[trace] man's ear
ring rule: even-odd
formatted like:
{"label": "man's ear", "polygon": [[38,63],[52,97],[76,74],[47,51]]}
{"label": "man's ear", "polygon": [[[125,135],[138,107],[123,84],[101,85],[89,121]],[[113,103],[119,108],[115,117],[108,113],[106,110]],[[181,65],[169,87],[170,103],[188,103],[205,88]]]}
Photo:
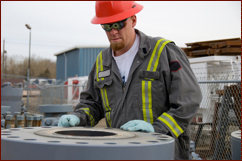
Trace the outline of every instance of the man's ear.
{"label": "man's ear", "polygon": [[137,18],[136,15],[132,15],[134,16],[131,16],[132,23],[132,27],[135,27],[137,22]]}

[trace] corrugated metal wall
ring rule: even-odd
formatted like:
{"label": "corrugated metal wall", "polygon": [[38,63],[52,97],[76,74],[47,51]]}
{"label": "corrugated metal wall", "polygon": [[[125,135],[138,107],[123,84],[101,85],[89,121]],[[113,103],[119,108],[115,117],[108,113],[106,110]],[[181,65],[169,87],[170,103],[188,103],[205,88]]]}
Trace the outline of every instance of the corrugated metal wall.
{"label": "corrugated metal wall", "polygon": [[80,56],[80,61],[79,59],[80,65],[80,69],[79,76],[88,76],[90,71],[91,71],[92,68],[96,59],[96,58],[100,52],[100,51],[104,49],[105,48],[82,48],[79,50]]}
{"label": "corrugated metal wall", "polygon": [[[93,66],[97,56],[100,52],[102,50],[106,48],[80,48],[71,51],[65,52],[66,58],[66,61],[65,59],[64,53],[57,55],[56,72],[56,79],[59,80],[64,80],[70,77],[79,76],[88,76]],[[67,63],[67,67],[65,70],[65,64]]]}
{"label": "corrugated metal wall", "polygon": [[57,56],[56,69],[56,80],[65,80],[65,59],[64,54],[59,55]]}

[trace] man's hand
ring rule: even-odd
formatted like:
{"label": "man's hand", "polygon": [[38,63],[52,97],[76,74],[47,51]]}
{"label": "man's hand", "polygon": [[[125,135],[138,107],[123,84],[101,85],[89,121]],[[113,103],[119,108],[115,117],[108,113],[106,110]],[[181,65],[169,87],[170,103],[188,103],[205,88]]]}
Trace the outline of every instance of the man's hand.
{"label": "man's hand", "polygon": [[72,127],[80,124],[80,119],[75,115],[70,114],[68,115],[62,115],[60,119],[59,118],[58,126],[71,127],[72,125]]}
{"label": "man's hand", "polygon": [[132,120],[119,127],[123,130],[130,131],[139,131],[150,132],[154,132],[154,130],[153,126],[149,123],[146,122],[142,120]]}

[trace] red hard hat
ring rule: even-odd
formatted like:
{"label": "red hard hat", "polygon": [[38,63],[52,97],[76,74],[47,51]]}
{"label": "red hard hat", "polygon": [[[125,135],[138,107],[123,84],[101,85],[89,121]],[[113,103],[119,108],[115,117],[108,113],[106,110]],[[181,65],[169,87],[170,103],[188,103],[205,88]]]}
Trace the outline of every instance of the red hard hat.
{"label": "red hard hat", "polygon": [[119,21],[127,18],[139,12],[143,9],[143,6],[139,4],[134,1],[96,1],[95,9],[96,11],[96,15],[91,21],[91,23],[96,24],[104,24]]}

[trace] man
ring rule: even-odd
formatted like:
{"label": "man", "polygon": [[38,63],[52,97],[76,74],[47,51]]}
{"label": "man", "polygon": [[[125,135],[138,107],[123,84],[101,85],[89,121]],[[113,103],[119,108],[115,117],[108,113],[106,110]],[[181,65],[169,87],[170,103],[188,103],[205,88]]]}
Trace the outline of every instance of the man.
{"label": "man", "polygon": [[105,31],[110,43],[110,47],[100,52],[90,73],[86,90],[80,94],[80,101],[71,115],[65,115],[60,118],[58,126],[95,126],[104,117],[108,127],[117,128],[130,131],[136,131],[155,132],[169,135],[175,137],[175,159],[189,159],[190,136],[189,129],[189,124],[199,107],[202,97],[198,83],[190,67],[189,62],[184,52],[171,41],[158,37],[155,38],[147,36],[140,31],[134,28],[137,22],[137,18],[135,14],[142,10],[143,6],[133,1],[96,1],[96,16],[90,21],[94,24],[100,24]]}

